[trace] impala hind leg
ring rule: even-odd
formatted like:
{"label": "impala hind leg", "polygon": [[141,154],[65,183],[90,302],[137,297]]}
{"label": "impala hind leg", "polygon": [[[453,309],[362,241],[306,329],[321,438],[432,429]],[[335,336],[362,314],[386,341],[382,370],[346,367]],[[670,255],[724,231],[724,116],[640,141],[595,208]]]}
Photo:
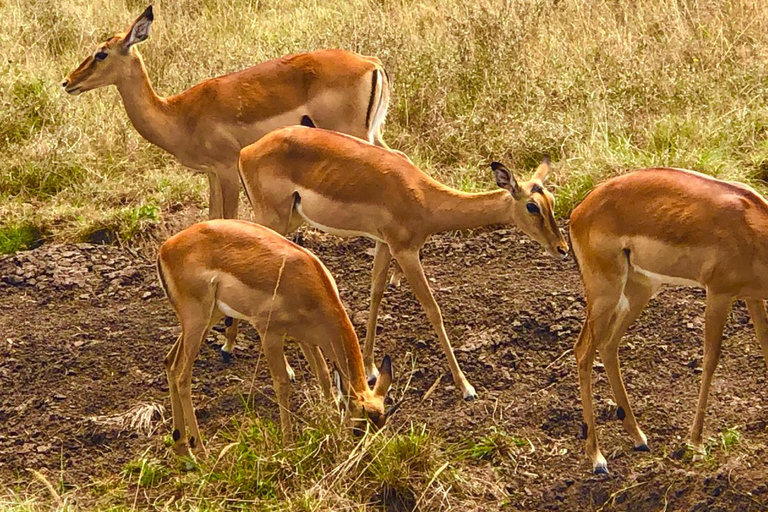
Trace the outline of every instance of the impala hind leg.
{"label": "impala hind leg", "polygon": [[468,381],[460,368],[453,351],[445,329],[440,309],[434,298],[423,271],[419,258],[418,250],[414,251],[400,251],[393,254],[400,265],[414,293],[424,309],[429,320],[436,332],[442,348],[448,360],[454,382],[461,392],[465,400],[474,400],[477,396],[475,389]]}
{"label": "impala hind leg", "polygon": [[174,421],[174,430],[173,434],[175,451],[180,454],[189,454],[189,448],[197,452],[205,452],[191,398],[191,386],[193,365],[202,344],[211,328],[221,318],[212,314],[213,304],[206,304],[200,303],[193,306],[188,306],[177,312],[181,320],[182,326],[182,334],[172,350],[174,358],[167,365],[167,374],[170,388],[175,386],[178,394],[178,400],[172,399],[172,407],[180,405],[184,420],[189,432],[189,439],[185,438],[186,433],[183,427]]}
{"label": "impala hind leg", "polygon": [[225,363],[230,363],[236,344],[236,340],[238,333],[238,320],[231,317],[225,317],[225,341],[220,350],[222,358]]}
{"label": "impala hind leg", "polygon": [[181,441],[182,436],[186,431],[186,426],[183,409],[181,402],[177,380],[171,371],[182,343],[183,334],[180,334],[167,355],[164,361],[171,400],[173,424],[173,432],[174,450],[181,455],[189,455],[188,445],[185,441]]}
{"label": "impala hind leg", "polygon": [[[607,463],[599,448],[592,398],[592,370],[596,350],[612,338],[614,332],[629,310],[629,304],[627,299],[622,300],[628,271],[628,263],[625,253],[615,254],[611,253],[590,265],[584,258],[580,260],[587,301],[587,316],[574,349],[577,365],[583,413],[583,434],[586,452],[596,474],[608,473]],[[591,268],[601,269],[596,271]]]}
{"label": "impala hind leg", "polygon": [[703,423],[706,412],[709,391],[715,369],[718,365],[721,349],[723,332],[727,317],[735,297],[725,294],[717,294],[707,289],[705,317],[705,335],[703,355],[703,370],[699,398],[690,436],[694,452],[694,460],[701,460],[705,453],[702,438]]}
{"label": "impala hind leg", "polygon": [[647,438],[638,425],[627,395],[620,369],[619,356],[619,346],[621,339],[629,327],[638,317],[658,288],[658,284],[650,281],[635,273],[630,273],[624,289],[622,300],[626,300],[627,306],[623,318],[617,318],[616,327],[606,345],[598,345],[598,351],[605,367],[606,372],[613,394],[618,406],[617,415],[627,433],[634,439],[636,451],[648,451]]}
{"label": "impala hind leg", "polygon": [[748,300],[746,303],[755,328],[757,339],[761,347],[764,358],[764,362],[768,367],[768,317],[762,300]]}
{"label": "impala hind leg", "polygon": [[374,384],[378,375],[378,370],[374,362],[374,345],[376,333],[378,312],[386,285],[386,280],[390,262],[392,258],[389,246],[385,243],[377,241],[375,248],[372,274],[371,289],[371,297],[369,315],[367,324],[366,337],[363,352],[363,357],[364,367],[369,384]]}

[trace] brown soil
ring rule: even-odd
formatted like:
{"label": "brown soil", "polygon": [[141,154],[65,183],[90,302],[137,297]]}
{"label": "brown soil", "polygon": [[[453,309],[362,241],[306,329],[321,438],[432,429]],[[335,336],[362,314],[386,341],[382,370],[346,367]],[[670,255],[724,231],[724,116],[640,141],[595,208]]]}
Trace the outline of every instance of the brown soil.
{"label": "brown soil", "polygon": [[[506,495],[490,495],[479,508],[493,511],[506,498],[506,510],[724,510],[768,510],[768,489],[765,482],[768,449],[766,368],[743,304],[737,304],[729,322],[722,358],[711,393],[705,434],[717,440],[722,429],[737,427],[741,440],[727,449],[714,443],[710,462],[695,465],[682,453],[698,394],[703,328],[703,292],[668,287],[655,299],[625,338],[620,352],[628,391],[653,453],[633,453],[631,440],[622,430],[604,373],[598,364],[595,373],[595,404],[601,443],[612,474],[592,477],[581,439],[581,413],[572,347],[584,316],[584,302],[575,261],[555,262],[515,230],[494,230],[466,236],[435,236],[423,251],[424,266],[442,310],[461,365],[481,397],[473,403],[464,402],[453,387],[445,359],[421,309],[406,284],[385,294],[376,355],[392,354],[400,393],[411,373],[406,404],[393,422],[424,421],[432,432],[452,443],[488,434],[494,427],[531,442],[513,457],[477,462],[471,470],[497,476]],[[117,247],[82,245],[44,247],[0,260],[0,320],[4,326],[0,349],[0,481],[7,488],[26,485],[30,477],[24,468],[37,468],[56,476],[63,469],[67,483],[83,486],[96,477],[114,474],[168,432],[169,423],[159,425],[151,438],[110,421],[138,404],[155,403],[170,409],[163,359],[178,331],[177,321],[156,282],[153,261]],[[241,408],[242,379],[249,383],[260,350],[250,331],[245,332],[249,342],[239,349],[234,364],[223,364],[211,337],[195,365],[194,394],[202,429],[210,433]],[[303,242],[327,264],[338,281],[341,295],[362,337],[367,309],[372,246],[368,240],[343,240],[307,231]],[[264,364],[255,378],[259,390],[271,387]],[[276,408],[266,399],[256,404],[276,418]],[[422,397],[439,378],[435,391],[422,403]]]}

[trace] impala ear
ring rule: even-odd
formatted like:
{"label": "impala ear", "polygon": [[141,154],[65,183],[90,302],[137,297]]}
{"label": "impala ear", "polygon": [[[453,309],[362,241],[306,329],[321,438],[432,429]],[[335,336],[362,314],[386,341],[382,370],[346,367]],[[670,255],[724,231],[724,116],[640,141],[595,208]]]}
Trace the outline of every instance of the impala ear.
{"label": "impala ear", "polygon": [[153,8],[151,4],[134,22],[124,39],[123,45],[125,50],[128,50],[133,45],[144,41],[149,37],[150,29],[153,19]]}
{"label": "impala ear", "polygon": [[548,154],[544,154],[541,163],[536,170],[531,180],[537,180],[543,183],[547,176],[550,171],[550,157]]}
{"label": "impala ear", "polygon": [[495,161],[491,163],[491,167],[494,173],[495,179],[498,186],[509,191],[516,199],[519,199],[521,195],[521,190],[514,176],[503,164]]}
{"label": "impala ear", "polygon": [[373,392],[375,396],[382,397],[386,396],[387,392],[388,392],[392,382],[392,374],[391,359],[389,355],[385,355],[381,365],[379,368],[379,374]]}

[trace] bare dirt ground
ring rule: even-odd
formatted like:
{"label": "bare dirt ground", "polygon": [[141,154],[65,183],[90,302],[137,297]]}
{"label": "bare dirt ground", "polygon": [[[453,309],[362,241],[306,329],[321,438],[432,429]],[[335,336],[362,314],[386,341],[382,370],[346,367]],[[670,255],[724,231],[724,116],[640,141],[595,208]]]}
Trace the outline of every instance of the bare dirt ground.
{"label": "bare dirt ground", "polygon": [[[737,304],[727,328],[722,359],[715,378],[705,428],[712,449],[709,461],[694,464],[682,449],[693,417],[700,376],[703,327],[703,291],[668,288],[655,298],[625,339],[620,352],[628,391],[653,453],[635,453],[618,420],[607,380],[599,365],[595,372],[595,402],[602,447],[612,474],[594,477],[583,453],[580,406],[572,348],[584,316],[584,302],[575,261],[557,262],[541,254],[541,250],[515,230],[493,230],[464,235],[434,237],[424,249],[423,260],[463,369],[480,394],[479,400],[467,404],[453,387],[445,359],[420,307],[406,284],[385,294],[376,355],[392,354],[400,392],[410,377],[406,404],[392,423],[425,422],[429,431],[451,443],[488,434],[493,427],[530,441],[511,457],[476,462],[473,469],[496,477],[504,495],[489,495],[478,508],[510,510],[768,510],[766,476],[768,449],[766,368],[743,304]],[[74,485],[87,485],[93,478],[118,472],[152,443],[161,444],[170,424],[160,425],[150,437],[116,427],[117,417],[139,404],[156,403],[170,410],[163,359],[178,331],[177,321],[157,283],[152,259],[111,246],[69,245],[51,246],[0,259],[0,386],[0,481],[5,488],[24,488],[31,478],[24,468],[35,468]],[[242,406],[241,393],[252,378],[260,347],[248,330],[233,365],[223,364],[211,337],[196,362],[193,391],[202,430],[210,435]],[[366,240],[343,240],[307,231],[304,243],[326,263],[338,281],[342,298],[362,338],[367,307],[372,243]],[[271,387],[265,364],[255,376],[258,390]],[[277,408],[267,400],[255,400],[265,415],[276,417]],[[720,434],[726,427],[738,431],[737,441],[723,444]],[[437,379],[437,386],[426,401],[420,400]]]}

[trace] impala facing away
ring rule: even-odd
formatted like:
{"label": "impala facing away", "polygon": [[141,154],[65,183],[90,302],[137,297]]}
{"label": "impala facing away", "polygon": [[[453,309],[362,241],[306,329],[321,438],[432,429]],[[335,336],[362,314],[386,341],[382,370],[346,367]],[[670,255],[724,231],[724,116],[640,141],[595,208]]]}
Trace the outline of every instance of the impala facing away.
{"label": "impala facing away", "polygon": [[390,92],[389,79],[379,60],[342,50],[325,50],[287,56],[262,63],[238,72],[206,80],[179,94],[165,98],[157,96],[149,81],[142,57],[135,45],[147,39],[153,18],[151,5],[124,34],[117,34],[99,45],[62,83],[67,93],[76,94],[108,85],[116,85],[132,124],[145,139],[174,155],[185,167],[208,174],[210,189],[209,218],[236,218],[238,210],[239,190],[237,167],[239,150],[276,128],[299,123],[303,115],[309,115],[318,126],[351,134],[384,147],[380,131],[386,115]]}
{"label": "impala facing away", "polygon": [[638,426],[627,396],[619,368],[618,351],[620,339],[663,283],[699,286],[706,288],[704,359],[700,393],[690,436],[697,458],[703,453],[702,432],[710,385],[720,354],[723,329],[733,301],[738,298],[745,300],[764,355],[768,362],[768,321],[762,300],[768,297],[768,202],[746,185],[718,180],[692,171],[657,168],[639,171],[609,180],[596,188],[571,214],[570,236],[583,279],[587,303],[587,317],[575,347],[583,409],[586,451],[596,473],[607,473],[607,462],[599,450],[592,406],[591,373],[595,352],[599,352],[618,406],[618,416],[635,443],[635,450],[648,451],[647,438]]}
{"label": "impala facing away", "polygon": [[[189,448],[200,452],[203,447],[191,399],[191,380],[194,361],[209,330],[225,315],[249,321],[259,333],[277,396],[285,442],[292,441],[292,423],[289,408],[290,382],[284,354],[285,339],[298,339],[313,372],[318,376],[326,396],[331,397],[330,378],[325,357],[333,361],[341,377],[345,391],[348,416],[354,432],[364,431],[366,421],[376,428],[384,426],[387,416],[383,401],[392,379],[390,358],[386,355],[374,390],[370,389],[366,380],[357,336],[339,298],[335,282],[326,268],[314,255],[269,229],[246,221],[230,220],[212,220],[194,225],[170,238],[160,248],[156,265],[160,281],[182,325],[182,332],[165,359],[172,404],[174,449],[181,454],[189,454]],[[186,426],[190,435],[187,443]]]}
{"label": "impala facing away", "polygon": [[530,181],[519,183],[503,165],[495,162],[492,166],[500,191],[471,194],[452,189],[430,178],[399,153],[373,146],[353,137],[317,128],[294,126],[275,131],[242,150],[240,161],[240,175],[257,221],[283,234],[291,232],[304,222],[323,231],[342,236],[365,236],[376,240],[371,292],[371,304],[363,359],[369,379],[376,376],[373,355],[378,310],[385,287],[390,260],[394,256],[437,334],[448,360],[455,384],[466,399],[475,399],[476,393],[465,377],[456,360],[444,327],[441,313],[425,277],[419,257],[419,250],[432,233],[497,224],[515,224],[556,257],[565,258],[568,247],[553,218],[554,197],[542,186],[549,169],[548,158],[541,164]]}

